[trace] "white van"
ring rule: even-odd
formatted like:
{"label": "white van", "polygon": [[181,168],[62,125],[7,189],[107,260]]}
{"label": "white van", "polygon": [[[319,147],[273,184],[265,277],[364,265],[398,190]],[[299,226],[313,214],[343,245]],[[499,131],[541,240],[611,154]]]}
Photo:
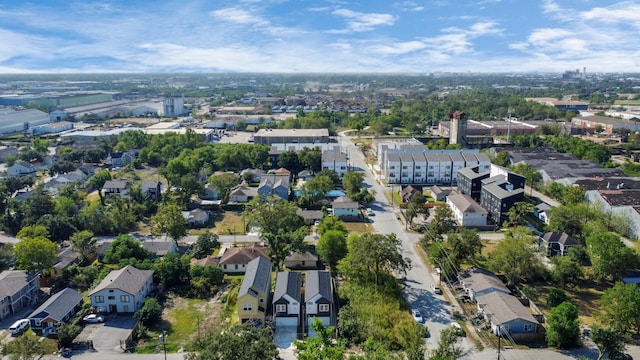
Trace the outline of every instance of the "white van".
{"label": "white van", "polygon": [[27,328],[29,327],[29,320],[27,319],[23,319],[16,321],[14,324],[9,327],[9,332],[13,335],[18,335]]}

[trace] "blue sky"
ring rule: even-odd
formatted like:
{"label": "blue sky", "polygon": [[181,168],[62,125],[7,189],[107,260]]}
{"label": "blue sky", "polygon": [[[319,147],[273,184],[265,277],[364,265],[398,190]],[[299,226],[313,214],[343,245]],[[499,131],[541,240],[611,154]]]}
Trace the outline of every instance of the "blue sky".
{"label": "blue sky", "polygon": [[588,72],[640,72],[640,1],[572,0],[442,0],[417,1],[371,0],[352,1],[330,0],[119,0],[103,1],[81,0],[0,0],[0,73],[59,72],[377,72],[420,73],[442,71],[467,72],[555,72],[586,67]]}

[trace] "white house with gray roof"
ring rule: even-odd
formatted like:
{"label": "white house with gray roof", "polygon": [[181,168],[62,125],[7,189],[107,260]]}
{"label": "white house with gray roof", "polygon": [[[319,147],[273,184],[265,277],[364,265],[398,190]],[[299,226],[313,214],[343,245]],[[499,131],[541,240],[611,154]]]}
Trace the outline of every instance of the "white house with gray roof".
{"label": "white house with gray roof", "polygon": [[332,280],[329,272],[313,270],[305,272],[305,300],[306,326],[311,337],[312,330],[311,325],[316,318],[322,321],[323,326],[331,326],[335,325],[336,319],[336,311],[334,299]]}
{"label": "white house with gray roof", "polygon": [[65,289],[53,295],[48,299],[28,316],[30,322],[30,326],[35,332],[44,336],[52,334],[56,334],[61,325],[68,322],[82,307],[83,299],[83,295],[77,291],[70,288]]}
{"label": "white house with gray roof", "polygon": [[301,306],[302,274],[298,272],[279,272],[277,275],[275,288],[273,296],[273,312],[274,322],[276,327],[298,327],[301,317]]}
{"label": "white house with gray roof", "polygon": [[132,266],[128,265],[121,269],[112,271],[89,293],[91,305],[100,312],[119,313],[132,313],[138,310],[143,304],[146,297],[153,290],[153,270],[140,270]]}
{"label": "white house with gray roof", "polygon": [[487,223],[487,218],[488,212],[477,203],[468,195],[456,193],[451,193],[446,199],[447,206],[452,210],[454,220],[461,226],[469,227],[480,226],[485,226]]}

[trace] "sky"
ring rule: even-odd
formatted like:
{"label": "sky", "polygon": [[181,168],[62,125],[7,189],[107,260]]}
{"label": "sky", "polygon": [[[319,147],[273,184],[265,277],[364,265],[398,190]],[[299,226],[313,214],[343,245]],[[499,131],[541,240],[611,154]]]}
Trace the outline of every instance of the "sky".
{"label": "sky", "polygon": [[506,72],[559,72],[586,68],[588,72],[640,72],[640,0],[622,1],[596,0],[362,0],[358,1],[320,0],[0,0],[0,73],[155,73],[188,72],[355,73]]}

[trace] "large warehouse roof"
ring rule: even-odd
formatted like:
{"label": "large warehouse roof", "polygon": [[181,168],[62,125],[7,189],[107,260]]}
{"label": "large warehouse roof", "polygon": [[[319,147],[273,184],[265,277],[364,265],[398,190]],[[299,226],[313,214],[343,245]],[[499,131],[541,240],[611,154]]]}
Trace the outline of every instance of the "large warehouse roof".
{"label": "large warehouse roof", "polygon": [[0,111],[0,127],[16,124],[22,124],[26,122],[39,121],[46,118],[48,119],[49,115],[42,111],[35,109],[29,109],[25,110],[17,111],[10,110]]}
{"label": "large warehouse roof", "polygon": [[257,137],[261,136],[264,137],[319,137],[325,137],[329,136],[329,132],[327,128],[323,129],[261,129],[254,135]]}

